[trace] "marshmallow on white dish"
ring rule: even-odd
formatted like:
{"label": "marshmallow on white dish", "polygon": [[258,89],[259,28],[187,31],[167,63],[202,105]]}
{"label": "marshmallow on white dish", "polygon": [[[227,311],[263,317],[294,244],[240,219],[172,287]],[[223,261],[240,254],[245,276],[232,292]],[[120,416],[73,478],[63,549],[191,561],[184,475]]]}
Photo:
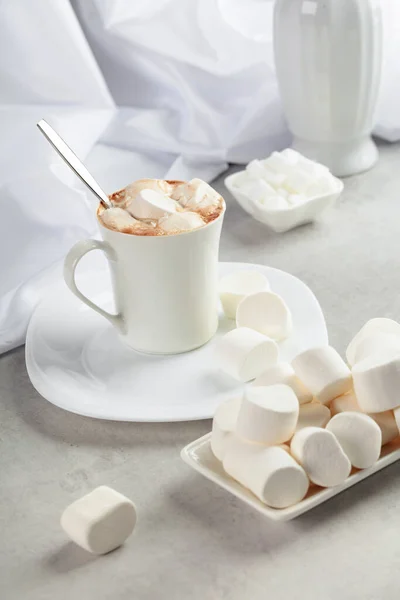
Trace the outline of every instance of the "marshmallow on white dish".
{"label": "marshmallow on white dish", "polygon": [[295,374],[293,367],[288,363],[280,362],[270,367],[265,371],[253,382],[252,386],[268,386],[278,384],[285,384],[292,388],[297,397],[298,400],[301,405],[312,401],[313,396]]}
{"label": "marshmallow on white dish", "polygon": [[[396,421],[395,416],[392,411],[386,411],[379,413],[370,413],[369,416],[377,423],[381,430],[382,438],[382,446],[394,440],[399,434],[399,430]],[[362,412],[354,393],[352,392],[338,397],[333,400],[330,405],[331,414],[334,415],[344,412]]]}
{"label": "marshmallow on white dish", "polygon": [[272,292],[265,291],[253,294],[246,297],[241,301],[237,309],[236,320],[238,327],[247,327],[255,330],[276,340],[281,340],[286,338],[290,334],[292,327],[292,321],[291,314],[286,304],[280,296]]}
{"label": "marshmallow on white dish", "polygon": [[222,278],[219,282],[219,293],[224,312],[228,318],[235,319],[236,315],[237,307],[241,300],[248,295],[256,293],[260,291],[269,290],[269,284],[267,278],[260,272],[253,270],[243,270],[234,272]]}
{"label": "marshmallow on white dish", "polygon": [[296,395],[289,386],[279,384],[265,387],[250,387],[246,389],[237,418],[236,431],[238,436],[249,441],[267,445],[275,445],[283,443],[291,438],[295,430],[299,413],[299,405]]}
{"label": "marshmallow on white dish", "polygon": [[277,152],[273,152],[268,158],[263,161],[263,166],[268,168],[279,173],[282,173],[288,176],[295,170],[297,162],[297,157],[291,154],[285,154]]}
{"label": "marshmallow on white dish", "polygon": [[121,208],[117,207],[113,207],[105,210],[101,214],[101,218],[104,224],[107,226],[122,232],[125,230],[131,229],[138,221],[131,216],[127,211]]}
{"label": "marshmallow on white dish", "polygon": [[219,341],[217,347],[217,355],[221,369],[239,381],[246,382],[256,378],[269,366],[275,364],[278,358],[278,347],[273,340],[251,329],[243,327],[240,327],[225,334]]}
{"label": "marshmallow on white dish", "polygon": [[331,414],[330,409],[326,406],[319,403],[313,402],[300,406],[298,421],[296,427],[296,431],[300,431],[302,429],[306,427],[317,427],[324,428],[327,424],[331,418]]}
{"label": "marshmallow on white dish", "polygon": [[240,396],[223,402],[217,408],[213,418],[211,440],[211,450],[218,460],[222,461],[226,450],[227,444],[236,427],[238,413],[241,405],[242,399]]}
{"label": "marshmallow on white dish", "polygon": [[323,404],[327,404],[336,397],[345,393],[351,388],[352,382],[350,370],[335,349],[330,346],[324,346],[310,349],[300,354],[292,361],[292,365],[296,374],[299,378],[307,387],[317,400]]}
{"label": "marshmallow on white dish", "polygon": [[144,189],[134,196],[126,205],[126,210],[133,216],[138,219],[159,219],[165,215],[169,215],[176,212],[176,203],[168,196],[159,192],[149,189]]}
{"label": "marshmallow on white dish", "polygon": [[61,526],[67,534],[77,545],[94,554],[105,554],[121,546],[132,532],[136,523],[136,510],[134,504],[127,498],[118,492],[106,486],[100,486],[71,504],[65,509],[61,517]]}
{"label": "marshmallow on white dish", "polygon": [[362,411],[366,413],[378,413],[397,408],[400,404],[400,352],[395,356],[390,355],[372,356],[363,360],[355,365],[352,370],[355,394],[359,405]]}
{"label": "marshmallow on white dish", "polygon": [[371,466],[379,459],[382,443],[382,436],[380,428],[374,420],[367,415],[357,412],[343,412],[333,417],[327,425],[326,429],[335,435],[352,465],[357,468],[363,469]]}
{"label": "marshmallow on white dish", "polygon": [[179,201],[182,206],[189,208],[206,208],[219,205],[221,198],[220,194],[207,183],[201,179],[195,178],[186,183],[176,187],[170,196],[175,200]]}
{"label": "marshmallow on white dish", "polygon": [[[375,318],[368,321],[354,337],[348,346],[346,352],[346,358],[349,365],[353,366],[359,359],[358,353],[360,344],[368,337],[378,336],[385,335],[398,337],[400,340],[400,324],[391,319],[385,318]],[[367,355],[366,347],[362,352],[364,359]],[[380,342],[379,348],[381,351],[382,345]],[[381,342],[385,339],[381,337]],[[392,337],[389,341],[393,341]]]}
{"label": "marshmallow on white dish", "polygon": [[185,231],[189,231],[203,226],[205,223],[204,221],[198,213],[188,211],[186,212],[181,212],[162,217],[159,221],[160,228],[167,232],[171,232],[176,231],[180,232]]}
{"label": "marshmallow on white dish", "polygon": [[351,465],[350,461],[333,433],[325,429],[317,427],[306,427],[295,433],[291,441],[291,454],[303,467],[311,481],[317,485],[324,487],[332,487],[343,483],[349,475],[351,470]]}
{"label": "marshmallow on white dish", "polygon": [[264,503],[271,507],[281,509],[295,504],[303,499],[308,491],[309,481],[304,469],[298,464],[286,450],[280,447],[264,447],[250,443],[233,436],[230,440],[223,461],[223,467],[230,476],[247,488]]}

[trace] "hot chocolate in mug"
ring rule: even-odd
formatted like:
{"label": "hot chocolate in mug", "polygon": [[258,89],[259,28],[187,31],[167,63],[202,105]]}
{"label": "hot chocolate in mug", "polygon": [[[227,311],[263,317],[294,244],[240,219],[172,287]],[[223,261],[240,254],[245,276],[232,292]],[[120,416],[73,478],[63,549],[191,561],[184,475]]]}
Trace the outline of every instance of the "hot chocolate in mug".
{"label": "hot chocolate in mug", "polygon": [[[177,234],[158,236],[145,236],[119,232],[108,228],[98,219],[103,241],[88,239],[76,243],[65,258],[64,277],[69,288],[79,299],[108,320],[118,331],[125,344],[138,351],[157,354],[182,353],[202,346],[212,338],[218,328],[218,263],[219,243],[225,208],[224,203],[221,212],[217,218],[202,227]],[[117,314],[112,314],[99,307],[80,292],[75,281],[75,270],[81,258],[90,251],[101,249],[108,259],[111,271],[113,292]]]}

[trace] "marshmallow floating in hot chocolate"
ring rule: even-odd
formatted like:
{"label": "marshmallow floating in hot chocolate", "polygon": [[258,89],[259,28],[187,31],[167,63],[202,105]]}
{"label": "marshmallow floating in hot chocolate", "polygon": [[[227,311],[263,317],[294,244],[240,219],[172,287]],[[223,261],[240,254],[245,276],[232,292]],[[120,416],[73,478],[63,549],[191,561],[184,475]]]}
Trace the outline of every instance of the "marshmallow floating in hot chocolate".
{"label": "marshmallow floating in hot chocolate", "polygon": [[108,227],[124,232],[127,230],[131,230],[134,225],[139,222],[128,213],[128,212],[121,208],[117,207],[113,207],[108,209],[107,209],[102,212],[102,219],[105,225]]}
{"label": "marshmallow floating in hot chocolate", "polygon": [[273,386],[259,387],[250,386],[245,392],[238,414],[236,428],[236,432],[241,438],[266,445],[275,445],[283,443],[291,438],[295,430],[299,412],[299,405],[296,395],[289,386],[278,384]]}
{"label": "marshmallow floating in hot chocolate", "polygon": [[229,318],[235,319],[237,308],[242,299],[249,295],[260,291],[269,290],[269,284],[267,278],[261,273],[257,271],[244,270],[232,273],[222,278],[219,283],[219,292],[221,301],[225,315]]}
{"label": "marshmallow floating in hot chocolate", "polygon": [[382,436],[380,428],[374,420],[368,416],[359,412],[343,412],[333,417],[326,426],[326,429],[334,434],[351,463],[354,467],[362,469],[372,466],[378,459],[380,454],[382,442]]}
{"label": "marshmallow floating in hot chocolate", "polygon": [[159,220],[159,224],[160,228],[167,232],[171,232],[178,231],[176,232],[189,231],[201,227],[205,224],[204,221],[199,214],[194,212],[187,211],[172,214],[163,217]]}
{"label": "marshmallow floating in hot chocolate", "polygon": [[295,433],[291,441],[291,453],[296,460],[301,464],[312,482],[323,487],[332,487],[344,482],[349,475],[351,470],[351,463],[334,434],[331,432],[318,427],[306,427]]}
{"label": "marshmallow floating in hot chocolate", "polygon": [[311,402],[313,396],[296,375],[293,368],[289,363],[280,362],[270,367],[266,370],[253,382],[252,386],[268,386],[278,384],[285,384],[292,388],[297,397],[300,405]]}
{"label": "marshmallow floating in hot chocolate", "polygon": [[300,354],[292,361],[292,365],[296,374],[304,383],[313,395],[323,404],[327,404],[336,397],[350,390],[352,384],[351,373],[347,366],[335,349],[330,346],[324,346],[310,349]]}
{"label": "marshmallow floating in hot chocolate", "polygon": [[273,340],[249,328],[241,327],[228,332],[220,339],[217,346],[217,353],[219,365],[221,369],[239,381],[246,382],[254,379],[262,373],[267,367],[276,363],[278,356],[278,346]]}
{"label": "marshmallow floating in hot chocolate", "polygon": [[264,447],[257,444],[253,444],[241,439],[236,436],[232,436],[228,443],[223,462],[223,467],[229,475],[247,488],[264,503],[271,507],[281,509],[295,504],[303,499],[309,489],[309,480],[304,470],[284,448],[275,446],[271,447]]}
{"label": "marshmallow floating in hot chocolate", "polygon": [[222,461],[226,450],[227,444],[236,427],[237,418],[242,401],[242,397],[236,397],[220,404],[217,408],[213,419],[211,439],[211,448],[215,457]]}
{"label": "marshmallow floating in hot chocolate", "polygon": [[126,203],[126,210],[134,217],[138,219],[159,219],[164,216],[172,214],[176,212],[177,208],[176,202],[168,196],[152,189],[143,189],[128,201]]}
{"label": "marshmallow floating in hot chocolate", "polygon": [[[382,436],[382,446],[394,440],[399,434],[398,427],[396,423],[395,416],[392,411],[386,411],[379,413],[370,413],[369,416],[377,423],[381,430]],[[330,405],[331,414],[334,415],[344,412],[362,412],[355,395],[353,391],[338,397],[333,400]]]}
{"label": "marshmallow floating in hot chocolate", "polygon": [[245,297],[240,303],[237,308],[236,321],[238,327],[247,327],[255,330],[271,338],[279,341],[287,337],[291,331],[292,327],[292,321],[291,314],[287,306],[281,297],[273,292],[263,291]]}
{"label": "marshmallow floating in hot chocolate", "polygon": [[221,198],[220,194],[209,185],[201,179],[195,178],[188,182],[175,187],[170,196],[175,200],[179,201],[181,205],[187,208],[192,208],[203,209],[218,205]]}

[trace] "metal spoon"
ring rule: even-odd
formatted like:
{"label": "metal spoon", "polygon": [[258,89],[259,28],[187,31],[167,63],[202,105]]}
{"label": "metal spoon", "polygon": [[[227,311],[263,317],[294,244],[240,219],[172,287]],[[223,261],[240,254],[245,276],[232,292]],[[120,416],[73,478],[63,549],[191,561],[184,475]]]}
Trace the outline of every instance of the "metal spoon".
{"label": "metal spoon", "polygon": [[105,192],[101,188],[80,160],[65,142],[45,120],[41,120],[36,124],[39,129],[58,153],[75,173],[95,195],[103,206],[110,209],[113,205]]}

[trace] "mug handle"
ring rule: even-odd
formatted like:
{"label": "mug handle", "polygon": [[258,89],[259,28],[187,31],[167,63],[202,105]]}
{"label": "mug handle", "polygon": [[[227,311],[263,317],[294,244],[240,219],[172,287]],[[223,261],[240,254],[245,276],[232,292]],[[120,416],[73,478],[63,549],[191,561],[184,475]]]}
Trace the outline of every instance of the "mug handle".
{"label": "mug handle", "polygon": [[106,311],[93,302],[82,293],[78,288],[76,284],[75,275],[76,268],[81,259],[88,253],[94,250],[102,250],[109,261],[117,261],[115,250],[108,244],[102,241],[91,239],[78,241],[71,249],[66,256],[64,263],[64,278],[67,285],[72,292],[85,304],[108,320],[116,329],[123,333],[124,329],[124,321],[121,314],[112,314]]}

